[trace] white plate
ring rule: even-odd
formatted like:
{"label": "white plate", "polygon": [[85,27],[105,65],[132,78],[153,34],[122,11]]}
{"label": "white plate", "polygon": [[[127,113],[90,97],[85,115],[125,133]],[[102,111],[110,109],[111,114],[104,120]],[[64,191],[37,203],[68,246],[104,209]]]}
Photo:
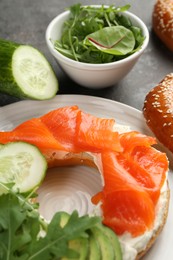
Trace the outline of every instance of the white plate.
{"label": "white plate", "polygon": [[[39,116],[51,110],[62,106],[71,105],[78,105],[83,110],[89,113],[102,117],[115,118],[117,123],[129,125],[132,130],[136,130],[146,134],[151,135],[151,132],[146,125],[141,112],[124,104],[106,99],[88,96],[78,95],[57,95],[54,99],[47,101],[22,101],[0,108],[0,130],[9,130],[29,118]],[[49,174],[47,174],[46,178],[39,190],[40,211],[47,219],[51,218],[54,211],[63,209],[70,211],[77,207],[81,215],[92,211],[92,205],[90,202],[90,197],[102,188],[99,174],[96,170],[86,167],[78,166],[76,167],[66,167],[49,170]],[[146,260],[173,260],[173,254],[172,244],[173,238],[173,202],[171,197],[168,220],[160,236],[155,244],[144,258]],[[173,173],[170,169],[169,176],[170,189],[173,190]],[[171,165],[173,163],[169,157]]]}

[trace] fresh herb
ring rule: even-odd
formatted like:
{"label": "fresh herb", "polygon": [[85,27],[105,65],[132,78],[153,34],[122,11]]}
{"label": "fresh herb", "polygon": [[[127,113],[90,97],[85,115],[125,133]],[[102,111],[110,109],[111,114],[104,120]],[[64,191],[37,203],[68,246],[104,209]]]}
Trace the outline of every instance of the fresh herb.
{"label": "fresh herb", "polygon": [[79,217],[77,212],[75,211],[70,215],[67,224],[63,226],[61,224],[61,212],[55,214],[51,222],[48,224],[41,218],[34,204],[29,203],[23,195],[14,193],[14,192],[8,190],[8,193],[0,196],[0,259],[7,260],[38,260],[43,259],[47,260],[58,259],[64,256],[71,258],[79,256],[77,252],[69,247],[69,241],[71,240],[88,236],[87,230],[96,225],[100,220],[100,218],[87,216]]}
{"label": "fresh herb", "polygon": [[64,55],[68,57],[77,61],[89,63],[107,63],[116,61],[124,58],[130,55],[139,49],[144,41],[144,37],[140,28],[132,25],[131,21],[126,16],[122,14],[131,7],[128,5],[121,7],[116,7],[112,5],[108,7],[102,6],[98,8],[91,6],[81,6],[81,4],[77,4],[70,7],[70,18],[65,22],[63,26],[62,35],[60,40],[56,40],[54,44],[55,49],[60,52]]}

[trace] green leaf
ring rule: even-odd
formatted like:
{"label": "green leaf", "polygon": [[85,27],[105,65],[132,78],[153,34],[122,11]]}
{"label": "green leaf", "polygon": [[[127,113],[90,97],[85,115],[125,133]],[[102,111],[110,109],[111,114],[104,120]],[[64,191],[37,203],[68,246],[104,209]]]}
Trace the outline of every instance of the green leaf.
{"label": "green leaf", "polygon": [[130,9],[131,6],[128,4],[126,5],[121,7],[121,6],[116,9],[120,12],[124,12]]}
{"label": "green leaf", "polygon": [[100,222],[100,218],[98,217],[90,217],[87,215],[80,217],[78,215],[77,211],[74,211],[71,215],[67,223],[64,228],[64,231],[66,234],[70,239],[74,239],[77,238],[78,234],[80,234],[86,236],[86,234],[81,233],[83,232],[95,225],[99,222]]}
{"label": "green leaf", "polygon": [[[102,5],[98,8],[93,6],[81,6],[79,3],[74,5],[70,7],[71,14],[69,19],[65,21],[62,30],[62,36],[54,42],[55,49],[64,55],[74,60],[89,63],[93,63],[97,64],[114,62],[114,61],[122,59],[135,52],[139,49],[144,39],[140,27],[138,33],[135,28],[133,28],[131,20],[122,14],[130,8],[130,5],[126,5],[121,7],[117,7],[114,5],[106,6]],[[109,41],[105,42],[103,41],[103,47],[105,43],[108,48],[100,48],[97,43],[96,45],[86,40],[87,36],[92,34],[107,27],[113,27],[115,26],[121,26],[128,30],[129,28],[128,34],[129,42],[125,41],[124,36],[120,35],[124,39],[118,38],[118,45],[114,40],[109,43]],[[112,52],[110,46],[117,45]],[[104,35],[108,40],[109,34],[107,37]],[[133,42],[135,39],[135,45]],[[129,31],[131,31],[131,36]],[[132,50],[132,45],[134,47]]]}
{"label": "green leaf", "polygon": [[76,239],[80,237],[86,237],[87,235],[86,231],[93,226],[97,224],[100,220],[100,218],[96,217],[88,217],[90,216],[79,217],[77,212],[75,210],[70,217],[67,223],[64,227],[61,227],[60,223],[61,223],[60,213],[56,213],[53,218],[48,227],[47,231],[46,236],[33,243],[32,244],[30,248],[29,254],[32,255],[27,259],[30,260],[40,260],[41,258],[46,259],[55,259],[52,257],[62,257],[64,256],[73,257],[77,255],[73,250],[68,247],[69,241],[73,239]]}
{"label": "green leaf", "polygon": [[53,259],[57,259],[64,256],[72,258],[77,257],[78,253],[69,247],[70,243],[69,242],[75,239],[83,238],[87,238],[88,236],[87,230],[94,226],[102,220],[98,217],[91,217],[87,216],[79,217],[76,211],[71,214],[67,223],[62,227],[61,212],[55,214],[51,222],[47,226],[47,230],[42,230],[43,224],[38,212],[22,195],[10,192],[1,196],[0,197],[0,259],[7,260],[38,260],[42,259],[46,260]]}
{"label": "green leaf", "polygon": [[36,239],[37,234],[40,229],[40,224],[38,220],[38,214],[32,214],[31,211],[29,216],[28,211],[23,209],[20,202],[16,195],[9,193],[1,196],[0,197],[0,251],[1,259],[8,260],[23,259],[27,259],[28,255],[25,251],[25,247],[32,241]]}
{"label": "green leaf", "polygon": [[116,18],[119,25],[120,24],[121,26],[125,26],[124,27],[129,29],[132,25],[132,24],[131,20],[127,17],[121,14],[121,16],[119,13],[119,16],[118,14]]}
{"label": "green leaf", "polygon": [[132,25],[131,30],[133,33],[136,40],[136,47],[135,45],[136,48],[142,45],[143,42],[145,38],[143,36],[141,32],[141,29],[137,27],[133,26]]}
{"label": "green leaf", "polygon": [[125,55],[129,53],[134,49],[135,43],[135,38],[132,32],[128,29],[122,26],[113,26],[111,27],[106,27],[87,36],[84,42],[86,44],[91,45],[91,44],[101,51],[105,52],[106,53],[117,55]]}
{"label": "green leaf", "polygon": [[76,4],[70,7],[70,10],[73,17],[74,17],[78,15],[79,15],[81,7],[81,4],[79,3]]}

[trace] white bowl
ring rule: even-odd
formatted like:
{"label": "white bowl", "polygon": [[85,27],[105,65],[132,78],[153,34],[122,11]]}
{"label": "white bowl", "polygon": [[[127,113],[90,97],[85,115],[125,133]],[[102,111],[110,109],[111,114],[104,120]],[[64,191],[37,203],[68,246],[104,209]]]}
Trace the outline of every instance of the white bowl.
{"label": "white bowl", "polygon": [[53,19],[48,26],[46,32],[46,42],[49,49],[51,53],[65,73],[74,81],[80,85],[90,88],[96,89],[108,87],[112,86],[115,84],[128,74],[131,70],[148,45],[149,39],[149,33],[147,27],[141,19],[135,15],[127,11],[122,14],[126,16],[131,20],[133,25],[140,27],[145,38],[143,44],[139,50],[126,58],[119,61],[109,63],[99,64],[93,64],[75,61],[63,55],[54,48],[54,41],[61,38],[61,33],[62,27],[64,23],[69,17],[71,11],[65,11]]}

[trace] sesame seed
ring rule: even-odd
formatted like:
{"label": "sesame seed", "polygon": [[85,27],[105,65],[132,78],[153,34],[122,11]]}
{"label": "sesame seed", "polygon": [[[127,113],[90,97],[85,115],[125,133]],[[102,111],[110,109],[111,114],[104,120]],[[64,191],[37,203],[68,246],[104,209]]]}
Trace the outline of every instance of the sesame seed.
{"label": "sesame seed", "polygon": [[156,110],[161,113],[164,111],[160,109]]}

